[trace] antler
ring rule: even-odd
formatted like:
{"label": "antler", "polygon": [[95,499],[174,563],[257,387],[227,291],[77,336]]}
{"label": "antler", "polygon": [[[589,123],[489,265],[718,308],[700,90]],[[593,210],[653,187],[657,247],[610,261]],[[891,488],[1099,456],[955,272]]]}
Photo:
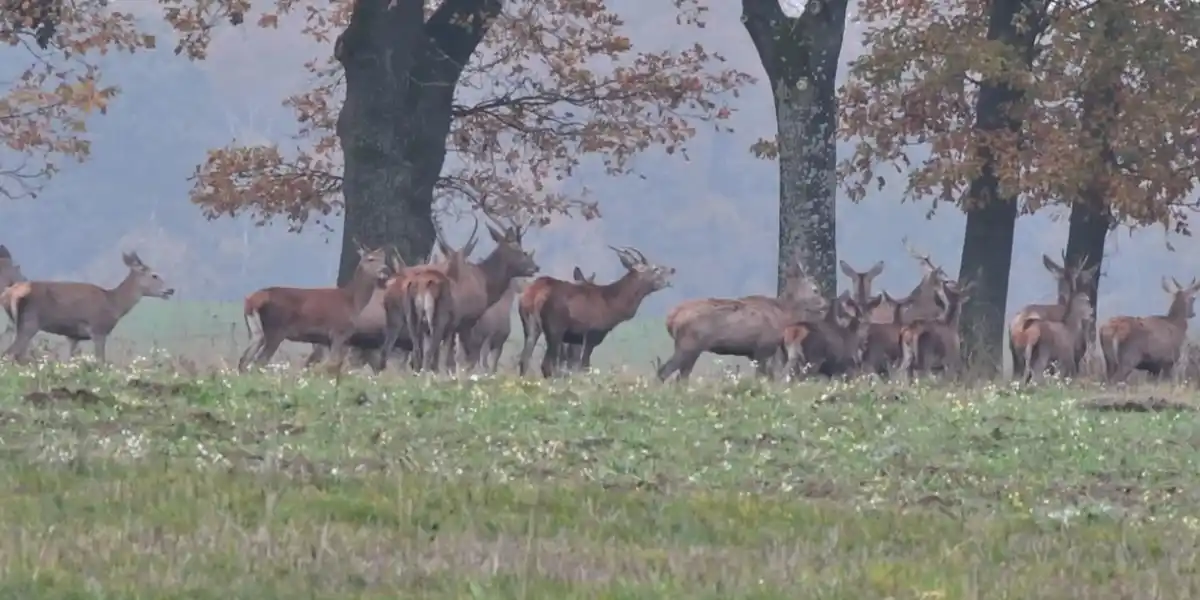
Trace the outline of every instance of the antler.
{"label": "antler", "polygon": [[902,239],[902,243],[911,256],[918,260],[930,260],[929,254],[922,254],[915,250],[910,244],[906,235]]}

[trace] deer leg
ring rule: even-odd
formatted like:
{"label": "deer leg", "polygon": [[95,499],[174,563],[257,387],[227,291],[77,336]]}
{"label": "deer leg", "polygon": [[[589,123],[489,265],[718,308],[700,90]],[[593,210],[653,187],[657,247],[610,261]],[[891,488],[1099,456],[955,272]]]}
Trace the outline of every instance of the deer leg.
{"label": "deer leg", "polygon": [[460,341],[463,352],[463,362],[467,371],[472,372],[478,371],[480,366],[480,359],[482,352],[484,341],[469,334],[464,335],[460,335]]}
{"label": "deer leg", "polygon": [[319,344],[312,344],[312,350],[302,366],[307,369],[319,363],[325,359],[327,347]]}
{"label": "deer leg", "polygon": [[458,367],[457,360],[457,346],[459,343],[457,332],[451,330],[443,339],[441,352],[445,367],[446,373],[455,373]]}
{"label": "deer leg", "polygon": [[92,340],[95,356],[97,360],[100,364],[106,364],[106,346],[107,336],[105,335],[92,333]]}
{"label": "deer leg", "polygon": [[687,379],[694,364],[700,353],[692,351],[676,340],[675,348],[672,355],[666,362],[661,364],[658,369],[657,374],[660,381],[665,381],[674,373],[678,372],[678,380],[681,382]]}
{"label": "deer leg", "polygon": [[278,350],[284,339],[282,336],[264,336],[261,342],[261,349],[255,357],[253,363],[260,367],[266,366]]}
{"label": "deer leg", "polygon": [[544,332],[546,343],[546,348],[541,365],[541,371],[544,378],[549,378],[554,375],[559,362],[563,344],[562,340],[563,336],[561,332],[557,332],[547,328]]}
{"label": "deer leg", "polygon": [[27,358],[27,354],[29,345],[38,332],[38,328],[30,324],[18,323],[16,326],[16,334],[12,342],[4,352],[4,356],[9,356],[18,362],[24,362]]}
{"label": "deer leg", "polygon": [[538,340],[542,332],[540,321],[536,316],[522,313],[521,318],[524,336],[522,348],[518,363],[518,369],[519,375],[524,376],[527,372],[529,363]]}
{"label": "deer leg", "polygon": [[492,344],[489,350],[489,360],[490,364],[488,368],[493,375],[498,372],[504,345],[502,344]]}
{"label": "deer leg", "polygon": [[74,359],[79,351],[79,340],[72,338],[68,338],[68,359]]}

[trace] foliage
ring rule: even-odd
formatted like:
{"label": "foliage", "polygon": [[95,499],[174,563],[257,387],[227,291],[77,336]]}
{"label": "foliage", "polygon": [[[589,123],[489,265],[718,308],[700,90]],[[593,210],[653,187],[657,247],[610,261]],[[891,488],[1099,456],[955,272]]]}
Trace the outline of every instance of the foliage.
{"label": "foliage", "polygon": [[66,160],[84,161],[90,153],[90,142],[87,135],[87,119],[95,113],[104,113],[118,90],[104,83],[98,68],[98,57],[113,51],[132,51],[155,47],[155,37],[139,32],[133,15],[104,7],[102,2],[60,2],[52,0],[8,0],[4,5],[3,19],[0,23],[0,43],[9,47],[3,78],[4,93],[0,98],[0,143],[6,150],[0,159],[0,195],[10,199],[35,196]]}
{"label": "foliage", "polygon": [[0,433],[5,441],[0,522],[10,534],[0,539],[7,595],[45,598],[107,595],[153,597],[502,598],[794,598],[797,585],[819,598],[972,598],[984,585],[995,598],[1132,598],[1188,595],[1195,575],[1179,563],[1198,543],[1195,418],[1177,413],[1117,414],[1084,412],[1073,400],[1086,389],[1050,385],[1032,394],[999,387],[894,390],[857,384],[801,385],[786,391],[739,379],[708,381],[683,389],[601,377],[545,382],[492,378],[453,381],[299,377],[281,372],[252,376],[183,377],[145,364],[113,372],[79,363],[0,369]]}
{"label": "foliage", "polygon": [[[723,121],[731,115],[722,95],[751,80],[746,74],[717,68],[725,59],[697,45],[680,51],[638,51],[622,31],[625,24],[603,1],[524,0],[507,3],[485,38],[485,50],[477,53],[460,79],[447,146],[451,158],[440,181],[439,196],[444,202],[462,198],[472,205],[486,204],[493,212],[544,217],[557,213],[576,212],[589,219],[598,215],[597,202],[563,192],[561,183],[579,168],[587,155],[599,155],[608,174],[631,173],[633,155],[657,146],[669,153],[682,152],[698,121]],[[315,82],[312,88],[285,101],[295,112],[300,127],[293,145],[229,146],[212,151],[194,175],[193,199],[210,218],[247,211],[264,222],[281,214],[295,227],[302,227],[311,215],[327,215],[340,210],[340,150],[335,129],[343,91],[342,66],[331,56],[305,62]],[[329,2],[281,0],[254,16],[247,2],[228,0],[192,4],[183,0],[163,0],[176,11],[170,20],[183,35],[179,48],[200,57],[220,23],[251,21],[262,27],[286,27],[299,20],[304,34],[323,44],[335,38],[349,21],[352,0]],[[701,25],[704,9],[692,0],[677,0],[682,21]],[[432,14],[440,3],[426,3],[426,15]]]}
{"label": "foliage", "polygon": [[[1125,3],[1072,0],[1044,3],[1046,13],[1023,15],[1017,27],[1038,29],[1033,61],[985,35],[989,0],[951,0],[935,2],[866,1],[859,5],[859,19],[867,25],[868,53],[852,63],[842,99],[843,138],[857,138],[853,155],[840,163],[840,175],[852,198],[861,200],[869,186],[885,184],[888,165],[907,172],[906,197],[958,203],[965,197],[966,186],[981,171],[980,148],[990,149],[996,158],[1002,198],[1016,191],[1030,213],[1045,205],[1078,200],[1085,184],[1101,177],[1102,193],[1117,217],[1132,225],[1159,223],[1185,229],[1200,158],[1200,131],[1195,126],[1200,109],[1194,90],[1200,82],[1200,52],[1194,30],[1185,30],[1198,19],[1190,3],[1141,1]],[[1021,114],[1027,126],[1019,138],[1006,131],[986,132],[973,129],[979,82],[985,79],[1009,82],[1024,93],[1028,101],[1011,109]],[[1106,115],[1085,115],[1085,96],[1102,82],[1115,107]],[[1113,159],[1101,165],[1096,127],[1113,151]],[[932,154],[914,165],[912,157],[916,146]],[[1105,25],[1115,20],[1121,24],[1116,32]]]}

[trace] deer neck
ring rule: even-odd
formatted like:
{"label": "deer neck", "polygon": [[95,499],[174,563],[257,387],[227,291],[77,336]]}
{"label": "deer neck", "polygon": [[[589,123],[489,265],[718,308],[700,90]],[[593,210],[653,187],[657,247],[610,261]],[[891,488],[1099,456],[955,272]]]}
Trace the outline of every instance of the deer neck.
{"label": "deer neck", "polygon": [[115,312],[117,317],[122,317],[132,310],[142,298],[142,293],[137,281],[137,276],[131,270],[124,280],[114,288],[105,291],[109,301],[109,305]]}
{"label": "deer neck", "polygon": [[477,265],[483,275],[488,306],[498,301],[511,286],[514,275],[508,265],[500,255],[498,251],[494,251],[485,258]]}
{"label": "deer neck", "polygon": [[619,318],[628,319],[634,316],[642,301],[652,290],[648,284],[641,282],[633,271],[627,273],[615,282],[601,287],[602,294]]}
{"label": "deer neck", "polygon": [[1181,332],[1186,333],[1188,326],[1187,307],[1183,299],[1177,294],[1172,300],[1164,319],[1178,328]]}
{"label": "deer neck", "polygon": [[353,277],[342,289],[342,291],[349,301],[355,312],[360,312],[370,301],[375,292],[377,285],[377,277],[369,273],[362,269],[357,269]]}

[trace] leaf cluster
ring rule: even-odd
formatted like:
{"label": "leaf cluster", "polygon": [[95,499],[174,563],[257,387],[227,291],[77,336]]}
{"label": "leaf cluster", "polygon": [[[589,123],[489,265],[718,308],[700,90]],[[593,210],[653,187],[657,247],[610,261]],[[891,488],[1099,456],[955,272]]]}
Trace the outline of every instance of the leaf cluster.
{"label": "leaf cluster", "polygon": [[[1118,219],[1132,225],[1185,223],[1196,181],[1200,146],[1197,93],[1200,82],[1200,49],[1196,37],[1199,11],[1188,3],[1163,1],[1065,0],[1030,2],[1015,24],[1032,42],[1024,49],[988,38],[989,0],[941,0],[934,2],[867,0],[860,4],[859,20],[867,27],[868,52],[853,62],[841,98],[841,134],[854,144],[854,153],[839,164],[839,175],[851,197],[860,200],[871,187],[883,187],[893,171],[905,176],[905,198],[962,203],[971,180],[979,175],[983,156],[994,156],[1003,197],[1018,196],[1023,210],[1033,212],[1046,205],[1086,201],[1089,194],[1099,197]],[[1019,100],[1004,105],[1005,116],[1024,123],[1019,133],[984,131],[977,127],[979,92],[983,83],[1004,84],[1017,91]]]}
{"label": "leaf cluster", "polygon": [[[719,129],[732,113],[727,102],[751,77],[721,66],[725,59],[697,45],[677,51],[638,51],[623,31],[627,24],[601,0],[522,0],[507,2],[460,79],[452,110],[453,122],[446,141],[448,157],[436,191],[442,210],[485,205],[495,213],[546,220],[553,214],[574,213],[589,218],[599,215],[598,205],[585,194],[568,194],[562,184],[594,155],[608,174],[632,173],[636,154],[658,147],[669,153],[684,152],[698,122],[713,122]],[[299,130],[289,145],[244,146],[235,143],[213,151],[195,173],[192,198],[210,218],[251,211],[263,222],[280,215],[298,229],[312,216],[335,214],[341,207],[340,182],[341,155],[335,127],[345,90],[341,65],[331,57],[306,62],[315,85],[283,102],[295,112]],[[277,0],[268,10],[251,17],[249,7],[235,2],[199,4],[174,14],[172,23],[183,33],[181,47],[200,57],[213,29],[237,10],[261,27],[283,27],[300,20],[303,33],[320,42],[328,42],[348,25],[352,1]],[[702,25],[703,8],[692,0],[677,0],[681,21]],[[427,16],[439,3],[426,3]]]}

